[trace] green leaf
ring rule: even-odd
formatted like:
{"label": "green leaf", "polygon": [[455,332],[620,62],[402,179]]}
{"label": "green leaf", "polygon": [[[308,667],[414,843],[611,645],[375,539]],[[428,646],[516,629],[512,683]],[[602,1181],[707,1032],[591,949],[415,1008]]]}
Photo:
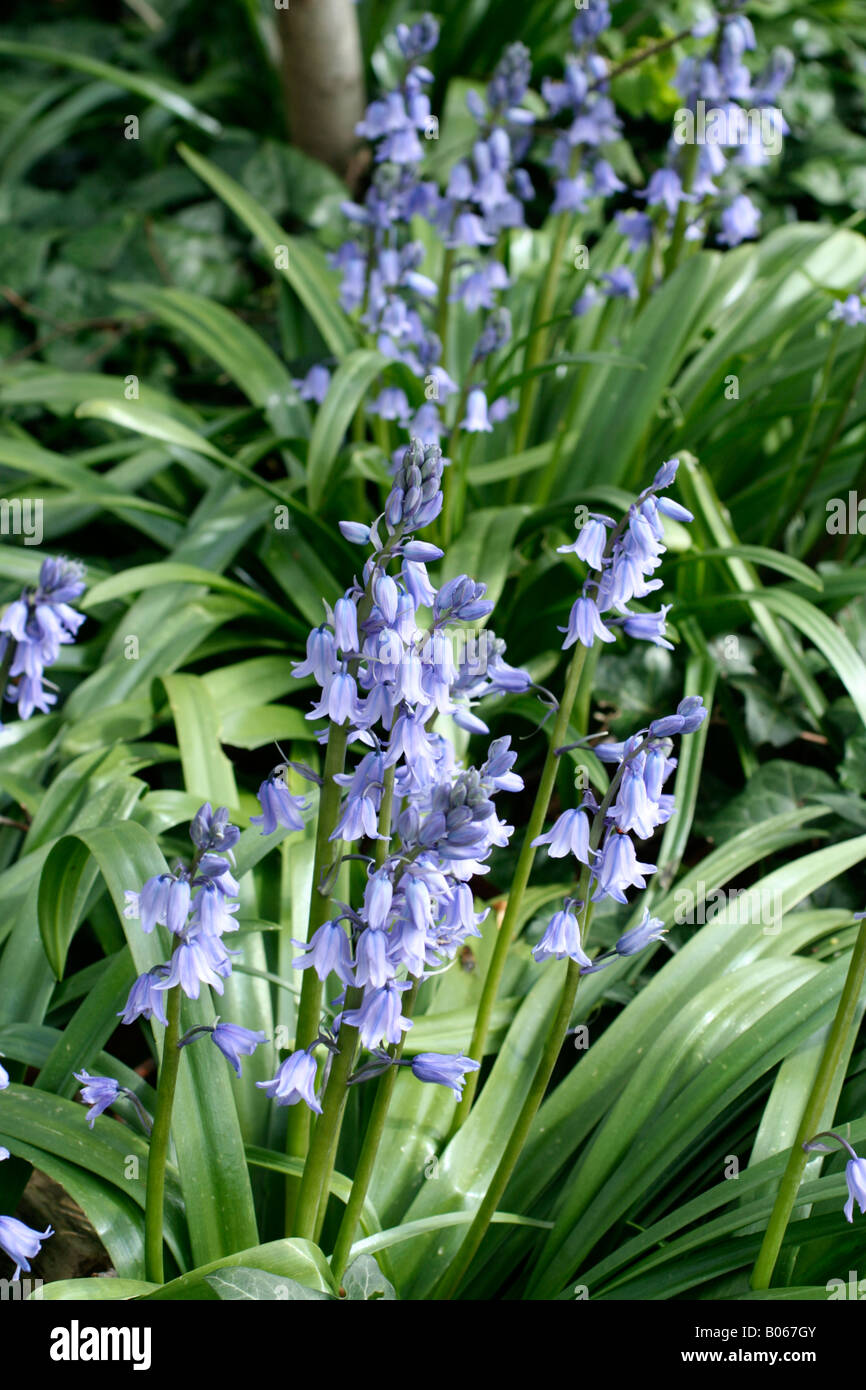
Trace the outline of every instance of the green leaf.
{"label": "green leaf", "polygon": [[91,1278],[59,1280],[45,1284],[30,1297],[38,1301],[120,1301],[137,1299],[157,1289],[158,1285],[143,1280],[103,1276]]}
{"label": "green leaf", "polygon": [[307,461],[307,485],[310,506],[318,511],[335,476],[337,456],[348,426],[372,382],[381,372],[387,361],[379,352],[367,349],[359,349],[347,356],[333,376],[326,396],[316,415],[310,440]]}
{"label": "green leaf", "polygon": [[294,1280],[257,1269],[240,1267],[215,1272],[206,1276],[207,1284],[214,1290],[221,1301],[239,1301],[243,1300],[260,1301],[331,1301],[335,1296],[313,1288],[307,1288]]}
{"label": "green leaf", "polygon": [[[266,211],[235,181],[208,160],[181,143],[177,151],[197,175],[214,190],[249,229],[262,246],[270,263],[280,270],[310,315],[331,351],[342,359],[356,344],[355,332],[335,304],[335,278],[327,267],[323,253],[313,244],[286,234]],[[278,253],[280,248],[285,248],[287,264],[283,265]]]}
{"label": "green leaf", "polygon": [[236,1252],[224,1258],[210,1262],[171,1281],[145,1296],[146,1301],[166,1301],[196,1299],[215,1299],[220,1297],[208,1277],[218,1273],[227,1276],[233,1269],[244,1268],[289,1278],[306,1287],[324,1293],[335,1294],[335,1289],[327,1262],[319,1247],[305,1239],[284,1239]]}
{"label": "green leaf", "polygon": [[383,1276],[375,1260],[369,1255],[361,1255],[354,1259],[344,1273],[341,1284],[347,1299],[351,1301],[372,1301],[376,1300],[395,1301],[397,1296],[392,1284]]}
{"label": "green leaf", "polygon": [[219,122],[200,110],[184,95],[182,90],[170,84],[164,78],[157,79],[142,73],[131,73],[86,55],[61,49],[0,38],[0,53],[21,59],[47,63],[53,66],[68,67],[144,97],[214,137],[221,135],[222,128]]}

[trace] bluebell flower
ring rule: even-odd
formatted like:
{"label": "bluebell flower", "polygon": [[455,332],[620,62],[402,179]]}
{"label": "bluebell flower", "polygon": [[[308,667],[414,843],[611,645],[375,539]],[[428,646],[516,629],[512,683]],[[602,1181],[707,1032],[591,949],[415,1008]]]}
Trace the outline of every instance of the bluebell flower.
{"label": "bluebell flower", "polygon": [[638,213],[637,208],[631,208],[625,213],[617,213],[614,219],[621,232],[628,240],[628,251],[633,252],[639,252],[644,246],[648,246],[652,239],[652,217],[647,213]]}
{"label": "bluebell flower", "polygon": [[231,974],[231,961],[218,936],[210,935],[197,928],[187,932],[172,954],[167,977],[154,987],[159,990],[170,990],[179,984],[186,997],[195,1000],[199,999],[202,984],[208,985],[220,994],[224,991],[223,980]]}
{"label": "bluebell flower", "polygon": [[228,808],[220,807],[215,812],[207,801],[198,811],[190,825],[190,837],[197,848],[203,851],[211,851],[230,854],[240,837],[240,830],[229,822]]}
{"label": "bluebell flower", "polygon": [[457,1100],[461,1100],[466,1073],[479,1070],[479,1062],[464,1056],[433,1053],[418,1053],[412,1058],[411,1067],[414,1076],[421,1081],[444,1085],[452,1090]]}
{"label": "bluebell flower", "polygon": [[615,635],[604,625],[597,602],[585,594],[575,601],[571,610],[563,648],[567,649],[577,642],[584,646],[592,646],[596,638],[605,642],[615,642]]}
{"label": "bluebell flower", "polygon": [[10,1150],[4,1146],[0,1146],[0,1162],[9,1160],[11,1156]]}
{"label": "bluebell flower", "polygon": [[485,392],[480,388],[475,388],[469,392],[466,407],[466,415],[460,423],[462,429],[468,433],[491,432],[493,427],[488,418],[487,400]]}
{"label": "bluebell flower", "polygon": [[41,1233],[27,1226],[18,1219],[8,1216],[0,1216],[0,1247],[15,1264],[16,1268],[12,1277],[14,1282],[19,1279],[21,1271],[29,1273],[31,1268],[29,1261],[39,1254],[43,1242],[55,1233],[50,1225]]}
{"label": "bluebell flower", "polygon": [[204,881],[210,881],[220,893],[226,896],[236,896],[239,892],[239,885],[232,873],[228,860],[221,856],[206,851],[198,860],[197,873],[195,884],[199,885]]}
{"label": "bluebell flower", "polygon": [[531,842],[534,847],[547,845],[550,858],[563,858],[570,854],[587,866],[590,862],[590,829],[589,818],[583,809],[567,809],[557,819],[550,831],[540,835]]}
{"label": "bluebell flower", "polygon": [[589,199],[593,196],[593,190],[589,182],[582,173],[575,176],[558,179],[555,183],[555,195],[551,210],[554,215],[563,212],[577,212],[582,213],[586,211]]}
{"label": "bluebell flower", "polygon": [[601,850],[598,854],[593,869],[592,877],[597,886],[593,902],[608,896],[621,903],[628,903],[624,890],[629,887],[645,888],[646,884],[645,876],[656,871],[656,866],[639,862],[632,842],[629,835],[614,828],[608,832]]}
{"label": "bluebell flower", "polygon": [[217,880],[207,880],[201,884],[193,901],[190,922],[191,928],[200,928],[204,935],[219,937],[225,933],[238,930],[238,925],[234,918],[239,904],[230,900],[220,888]]}
{"label": "bluebell flower", "polygon": [[666,617],[671,605],[663,605],[658,613],[631,614],[620,620],[627,635],[665,648],[669,650],[674,650],[674,645],[665,638],[666,622]]}
{"label": "bluebell flower", "polygon": [[265,1032],[250,1030],[239,1025],[220,1021],[215,1024],[211,1033],[211,1039],[230,1063],[239,1077],[241,1076],[240,1055],[252,1055],[258,1046],[269,1041]]}
{"label": "bluebell flower", "polygon": [[90,1107],[87,1118],[89,1127],[92,1129],[95,1123],[95,1119],[116,1101],[122,1089],[114,1078],[90,1076],[83,1068],[81,1072],[74,1072],[73,1076],[82,1084],[81,1096],[84,1102]]}
{"label": "bluebell flower", "polygon": [[128,892],[126,915],[139,918],[142,930],[147,934],[151,934],[157,924],[166,926],[174,934],[178,934],[186,923],[190,907],[191,893],[189,878],[166,873],[148,879],[137,896]]}
{"label": "bluebell flower", "polygon": [[845,1176],[849,1195],[844,1208],[844,1213],[847,1221],[853,1222],[853,1212],[855,1201],[859,1207],[861,1214],[866,1214],[866,1159],[853,1156],[846,1164]]}
{"label": "bluebell flower", "polygon": [[10,1084],[10,1079],[8,1073],[4,1067],[0,1063],[0,1091],[7,1089]]}
{"label": "bluebell flower", "polygon": [[306,717],[310,719],[328,718],[331,722],[340,725],[348,722],[356,726],[364,722],[364,713],[359,701],[356,679],[348,670],[344,669],[329,677],[322,691],[320,699],[311,709]]}
{"label": "bluebell flower", "polygon": [[324,365],[313,365],[303,379],[293,379],[293,384],[296,388],[301,399],[321,404],[324,400],[329,390],[331,377],[330,373]]}
{"label": "bluebell flower", "polygon": [[612,519],[602,514],[592,514],[583,525],[575,541],[571,544],[558,547],[558,553],[574,553],[592,569],[597,570],[601,569],[607,544],[607,530],[615,525]]}
{"label": "bluebell flower", "polygon": [[434,606],[436,622],[469,623],[488,616],[493,610],[494,604],[485,598],[486,584],[474,581],[465,575],[458,575],[444,584],[437,594]]}
{"label": "bluebell flower", "polygon": [[366,988],[360,1008],[345,1011],[342,1016],[344,1022],[358,1028],[362,1044],[369,1050],[384,1042],[394,1044],[400,1041],[402,1033],[412,1027],[412,1022],[401,1014],[401,993],[410,987],[408,981],[401,982],[391,979],[379,988]]}
{"label": "bluebell flower", "polygon": [[334,780],[342,787],[348,787],[348,794],[344,800],[341,816],[331,838],[351,842],[363,837],[374,838],[378,837],[378,814],[384,785],[385,757],[380,751],[365,754],[353,773],[338,774]]}
{"label": "bluebell flower", "polygon": [[410,26],[399,24],[395,31],[397,41],[404,58],[414,60],[433,50],[438,42],[439,32],[439,23],[431,14],[427,13]]}
{"label": "bluebell flower", "polygon": [[671,217],[675,215],[681,202],[693,202],[693,195],[685,193],[679,176],[673,169],[663,168],[654,172],[644,193],[638,195],[646,198],[648,206],[663,206]]}
{"label": "bluebell flower", "polygon": [[731,247],[737,246],[744,240],[759,236],[761,216],[760,212],[746,195],[740,193],[723,211],[721,217],[721,229],[718,239],[721,244]]}
{"label": "bluebell flower", "polygon": [[635,927],[620,936],[615,944],[614,950],[618,956],[626,957],[639,953],[652,942],[660,940],[665,930],[663,921],[650,915],[649,909],[646,909],[642,921]]}
{"label": "bluebell flower", "polygon": [[602,297],[597,287],[590,283],[573,304],[571,313],[576,317],[582,317],[601,302]]}
{"label": "bluebell flower", "polygon": [[578,13],[572,22],[572,34],[575,44],[579,46],[584,46],[594,42],[603,31],[611,25],[611,15],[607,0],[588,0],[588,4],[582,5]]}
{"label": "bluebell flower", "polygon": [[56,695],[43,687],[44,670],[56,662],[61,646],[73,643],[84,617],[70,606],[84,591],[83,567],[64,558],[48,558],[42,562],[37,587],[23,590],[19,599],[9,605],[0,618],[0,664],[6,659],[11,642],[14,648],[9,673],[9,687],[0,693],[0,703],[5,700],[16,704],[19,717],[23,720],[29,719],[35,711],[48,712],[56,701]]}
{"label": "bluebell flower", "polygon": [[541,939],[531,952],[538,963],[552,957],[558,959],[570,958],[583,967],[592,965],[581,944],[579,923],[575,914],[575,904],[570,902],[552,917]]}
{"label": "bluebell flower", "polygon": [[509,310],[504,307],[498,307],[491,312],[486,321],[484,327],[473,351],[472,362],[478,362],[505,347],[511,339],[512,332],[511,315]]}
{"label": "bluebell flower", "polygon": [[866,307],[859,295],[852,293],[844,299],[835,300],[829,312],[828,317],[831,321],[840,321],[848,326],[859,326],[866,322]]}
{"label": "bluebell flower", "polygon": [[309,1051],[295,1051],[279,1065],[276,1075],[271,1081],[259,1082],[255,1083],[258,1088],[263,1089],[270,1098],[275,1100],[278,1106],[290,1106],[302,1101],[313,1111],[319,1115],[323,1112],[315,1091],[317,1068],[315,1060]]}
{"label": "bluebell flower", "polygon": [[313,675],[320,686],[324,685],[331,675],[340,669],[333,633],[323,625],[309,633],[306,645],[306,661],[293,665],[293,675],[297,678]]}
{"label": "bluebell flower", "polygon": [[158,989],[158,985],[169,973],[168,966],[163,964],[138,977],[131,988],[126,1004],[119,1014],[123,1023],[129,1025],[139,1017],[147,1019],[156,1018],[163,1026],[167,1026],[164,992]]}
{"label": "bluebell flower", "polygon": [[359,936],[356,952],[354,983],[360,987],[371,986],[374,990],[384,986],[388,980],[394,977],[395,971],[389,952],[392,942],[389,934],[385,930],[377,928],[371,924]]}
{"label": "bluebell flower", "polygon": [[608,273],[604,273],[601,277],[601,281],[605,288],[606,295],[610,298],[625,298],[634,301],[638,296],[638,287],[633,273],[629,267],[621,266]]}
{"label": "bluebell flower", "polygon": [[303,946],[302,954],[293,960],[294,968],[302,970],[313,967],[320,980],[325,981],[330,973],[335,972],[344,984],[353,984],[353,964],[349,939],[337,919],[324,923],[314,934],[309,943],[294,943]]}
{"label": "bluebell flower", "polygon": [[262,835],[271,835],[280,825],[290,830],[302,830],[304,823],[302,813],[308,809],[309,803],[303,796],[292,794],[287,786],[284,768],[278,767],[260,784],[257,794],[257,798],[262,809],[262,814],[250,818],[250,825],[262,825]]}

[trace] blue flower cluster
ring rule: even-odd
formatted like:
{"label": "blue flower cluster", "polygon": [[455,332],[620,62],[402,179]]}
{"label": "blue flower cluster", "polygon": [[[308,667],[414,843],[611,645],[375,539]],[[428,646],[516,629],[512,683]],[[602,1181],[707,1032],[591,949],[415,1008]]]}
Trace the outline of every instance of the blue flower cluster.
{"label": "blue flower cluster", "polygon": [[[698,729],[708,713],[699,697],[689,696],[680,701],[676,714],[657,720],[622,744],[600,744],[593,750],[602,761],[616,764],[609,792],[600,807],[591,791],[586,792],[580,808],[565,810],[551,829],[533,840],[534,846],[546,845],[552,858],[573,855],[577,862],[589,868],[589,891],[593,902],[608,898],[626,905],[626,889],[646,887],[646,877],[657,870],[654,864],[639,862],[632,836],[645,841],[674,813],[674,797],[661,789],[677,763],[672,757],[672,735],[692,733]],[[618,957],[633,955],[661,936],[663,923],[646,912],[642,923],[619,938],[612,952],[592,962],[583,949],[577,912],[585,904],[569,898],[563,909],[555,914],[533,952],[537,961],[568,956],[582,966],[582,974],[601,969]]]}
{"label": "blue flower cluster", "polygon": [[[19,1280],[22,1269],[29,1274],[31,1267],[29,1261],[39,1254],[42,1242],[55,1233],[49,1225],[44,1232],[37,1232],[15,1217],[0,1215],[0,1249],[16,1264],[12,1278],[13,1282]],[[8,1074],[0,1065],[0,1091],[7,1089],[10,1084]],[[10,1150],[0,1145],[0,1162],[7,1160],[11,1157]]]}
{"label": "blue flower cluster", "polygon": [[37,587],[23,591],[19,599],[9,605],[0,619],[0,667],[8,676],[10,683],[0,694],[0,701],[16,704],[20,719],[29,719],[36,710],[47,713],[56,702],[55,688],[46,689],[44,671],[56,662],[60,647],[73,642],[84,617],[71,606],[84,592],[83,568],[77,563],[61,558],[46,558],[42,564]]}
{"label": "blue flower cluster", "polygon": [[[531,76],[530,52],[519,42],[507,48],[483,96],[471,91],[466,101],[478,128],[470,156],[455,163],[444,191],[420,176],[424,138],[439,136],[427,93],[433,75],[419,60],[431,52],[438,41],[438,22],[429,15],[410,28],[398,26],[396,38],[406,68],[400,86],[371,103],[356,132],[374,144],[374,173],[363,203],[346,202],[342,209],[358,231],[331,256],[331,264],[341,272],[341,303],[347,312],[360,311],[360,320],[386,358],[401,361],[425,386],[425,403],[414,409],[402,387],[386,386],[368,406],[369,414],[396,421],[424,444],[436,444],[446,431],[440,408],[459,390],[442,365],[442,342],[430,322],[429,308],[440,292],[436,283],[421,271],[425,245],[411,235],[412,219],[421,218],[430,225],[452,257],[454,288],[449,298],[471,311],[490,310],[472,356],[474,368],[507,345],[511,335],[510,314],[498,304],[498,296],[510,283],[501,261],[483,254],[504,230],[525,225],[524,204],[534,195],[530,177],[519,162],[529,147],[534,117],[522,104]],[[479,382],[468,395],[461,427],[468,432],[487,432],[512,409],[505,397],[491,403]],[[299,386],[305,399],[320,399],[327,382],[315,368]]]}
{"label": "blue flower cluster", "polygon": [[[178,986],[189,999],[198,1000],[203,984],[223,994],[225,980],[232,973],[231,956],[222,939],[226,933],[236,930],[238,884],[232,873],[233,849],[241,835],[237,827],[229,823],[228,810],[205,804],[200,807],[189,828],[195,851],[190,867],[179,865],[172,871],[148,879],[139,891],[126,891],[125,917],[139,920],[143,932],[151,934],[157,925],[166,927],[175,940],[170,960],[136,978],[120,1016],[125,1025],[139,1018],[154,1019],[166,1027],[166,992]],[[212,1025],[196,1025],[177,1044],[184,1047],[207,1034],[240,1076],[240,1059],[268,1040],[265,1034],[216,1019]],[[81,1098],[90,1106],[89,1124],[125,1094],[138,1106],[137,1098],[110,1077],[93,1077],[84,1072],[74,1074],[82,1084]],[[148,1119],[138,1107],[146,1128]]]}
{"label": "blue flower cluster", "polygon": [[560,553],[574,553],[590,567],[581,595],[572,606],[563,647],[568,648],[577,642],[589,648],[597,640],[610,643],[616,640],[611,627],[620,626],[628,636],[673,649],[665,637],[666,616],[670,605],[664,605],[654,614],[633,612],[627,607],[630,601],[644,598],[661,587],[661,580],[650,577],[660,564],[664,552],[662,515],[685,523],[693,520],[691,513],[672,499],[657,495],[675,482],[678,460],[669,460],[659,469],[652,483],[638,498],[618,525],[606,514],[592,514],[582,526],[576,541],[560,548]]}
{"label": "blue flower cluster", "polygon": [[[360,1006],[344,1009],[335,1021],[357,1027],[366,1049],[397,1043],[412,1023],[402,1012],[401,999],[412,983],[453,959],[468,937],[481,934],[469,881],[483,869],[493,847],[506,845],[512,830],[497,816],[496,796],[522,789],[508,737],[494,740],[480,769],[458,767],[452,743],[433,727],[442,714],[477,733],[488,729],[472,708],[484,694],[527,689],[529,676],[506,663],[502,641],[481,642],[474,626],[493,610],[483,585],[461,574],[434,588],[426,564],[442,557],[440,549],[414,537],[442,509],[440,449],[413,440],[402,456],[383,513],[371,527],[345,521],[340,528],[351,541],[371,548],[361,576],[327,614],[328,620],[309,635],[305,661],[295,667],[296,676],[313,676],[321,692],[308,717],[328,720],[325,742],[341,727],[361,752],[353,768],[337,776],[343,799],[331,839],[349,842],[384,839],[389,847],[380,866],[371,864],[362,907],[346,906],[317,930],[294,963],[299,970],[313,969],[323,982],[333,973],[346,985],[363,990]],[[281,1105],[303,1100],[315,1110],[315,1066],[309,1049],[286,1058],[268,1090]],[[263,833],[295,822],[300,810],[280,767],[260,787]],[[454,1087],[452,1058],[414,1068],[416,1076]],[[395,824],[380,826],[386,779],[394,784]],[[473,649],[455,657],[454,636]]]}
{"label": "blue flower cluster", "polygon": [[681,64],[675,83],[688,110],[701,120],[703,130],[687,132],[694,138],[701,135],[695,173],[686,189],[683,178],[683,143],[671,142],[668,167],[660,172],[666,180],[666,198],[660,200],[671,215],[681,201],[695,208],[696,217],[690,221],[685,235],[690,239],[704,239],[706,214],[712,210],[714,200],[720,205],[718,243],[730,247],[760,235],[760,211],[741,189],[742,171],[765,165],[778,150],[789,127],[776,103],[792,74],[795,60],[786,48],[775,49],[763,71],[754,76],[743,59],[757,48],[753,27],[747,16],[733,11],[696,28],[695,37],[712,39],[712,51],[702,57],[689,57]]}

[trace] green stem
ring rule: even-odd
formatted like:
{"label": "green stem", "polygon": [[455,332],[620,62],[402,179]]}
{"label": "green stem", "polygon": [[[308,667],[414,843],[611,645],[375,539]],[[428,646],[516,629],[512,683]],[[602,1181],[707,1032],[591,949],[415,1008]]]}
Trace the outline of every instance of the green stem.
{"label": "green stem", "polygon": [[446,360],[446,339],[450,307],[449,296],[455,258],[455,248],[446,248],[443,260],[436,318],[436,332],[441,344],[442,362]]}
{"label": "green stem", "polygon": [[538,1066],[530,1088],[499,1164],[458,1252],[433,1294],[436,1300],[448,1300],[455,1295],[472,1262],[504,1193],[548,1085],[570,1022],[580,976],[580,967],[574,960],[569,960],[559,1006],[546,1040]]}
{"label": "green stem", "polygon": [[[551,317],[556,297],[562,259],[574,219],[570,214],[562,213],[560,218],[541,290],[536,303],[524,360],[524,368],[527,373],[543,361],[547,349],[549,334],[543,327]],[[520,453],[525,449],[529,434],[532,414],[539,387],[538,375],[527,375],[523,381],[515,424],[513,452]],[[580,146],[573,152],[570,170],[572,176],[580,155]]]}
{"label": "green stem", "polygon": [[[329,1181],[332,1164],[331,1156],[335,1151],[347,1095],[347,1083],[354,1064],[360,1030],[343,1022],[339,1031],[339,1052],[331,1057],[331,1067],[322,1102],[322,1112],[317,1121],[311,1140],[298,1195],[293,1232],[296,1237],[315,1239],[320,1201]],[[363,989],[351,986],[346,992],[344,1012],[360,1007],[363,997]]]}
{"label": "green stem", "polygon": [[[689,204],[683,201],[678,206],[674,228],[665,259],[665,275],[669,278],[679,264],[685,241]],[[690,194],[697,167],[700,151],[698,145],[695,143],[686,147],[683,163],[682,186],[684,194]]]}
{"label": "green stem", "polygon": [[[437,1286],[434,1297],[444,1300],[450,1299],[457,1291],[474,1258],[511,1177],[549,1083],[570,1023],[580,977],[580,965],[570,958],[558,1009],[546,1040],[538,1066],[529,1091],[492,1180],[453,1262]],[[593,819],[590,834],[590,860],[601,842],[607,814],[621,783],[627,763],[642,752],[647,742],[646,737],[619,766]],[[586,949],[593,906],[589,896],[592,874],[591,866],[584,866],[579,877],[578,898],[583,917],[580,927],[581,945]]]}
{"label": "green stem", "polygon": [[[552,733],[538,788],[508,898],[508,903],[489,964],[476,1017],[472,1038],[467,1055],[478,1062],[482,1061],[493,1012],[512,937],[517,926],[524,896],[537,852],[532,843],[542,832],[554,786],[559,760],[556,750],[565,741],[588,649],[577,644],[567,672],[565,688]],[[463,1096],[457,1108],[450,1133],[454,1135],[469,1114],[477,1087],[479,1071],[467,1075]]]}
{"label": "green stem", "polygon": [[[322,891],[320,885],[331,878],[329,871],[340,846],[329,840],[339,816],[342,790],[334,777],[344,769],[348,726],[331,725],[329,732],[319,804],[307,941],[328,920],[331,900],[329,891]],[[319,1033],[322,985],[314,969],[304,970],[295,1031],[295,1050],[307,1049]],[[311,1113],[306,1105],[299,1104],[291,1108],[287,1122],[286,1151],[289,1156],[304,1159],[309,1145]],[[289,1175],[285,1184],[285,1231],[292,1231],[300,1179]]]}
{"label": "green stem", "polygon": [[396,766],[392,765],[386,769],[383,781],[384,788],[380,804],[378,823],[379,838],[376,843],[374,858],[375,869],[382,867],[386,859],[390,840],[394,801],[394,794]]}
{"label": "green stem", "polygon": [[824,1115],[838,1069],[842,1061],[857,1013],[859,1000],[866,977],[866,918],[861,923],[837,1010],[781,1183],[751,1279],[751,1287],[755,1290],[769,1289],[779,1254],[809,1156],[801,1147],[821,1129]]}
{"label": "green stem", "polygon": [[470,366],[457,401],[453,427],[448,441],[447,456],[451,461],[450,467],[445,470],[442,483],[443,490],[442,527],[441,533],[443,547],[447,547],[453,537],[458,508],[458,492],[461,496],[465,493],[466,483],[466,468],[458,465],[457,447],[461,434],[461,425],[471,387],[473,367]]}
{"label": "green stem", "polygon": [[149,1149],[147,1172],[145,1212],[145,1268],[148,1281],[158,1284],[164,1283],[163,1242],[163,1219],[165,1174],[170,1136],[172,1110],[180,1059],[179,1041],[182,994],[179,985],[167,992],[166,1003],[167,1026],[164,1034],[155,1113]]}
{"label": "green stem", "polygon": [[[375,1099],[356,1168],[349,1200],[345,1208],[331,1260],[331,1268],[335,1281],[339,1282],[346,1267],[371,1180],[379,1147],[384,1134],[386,1119],[399,1069],[397,1064],[402,1054],[406,1036],[404,1032],[399,1042],[387,1050],[395,1062],[379,1079]],[[402,1008],[404,1016],[411,1017],[421,980],[415,979],[411,991],[406,994]]]}

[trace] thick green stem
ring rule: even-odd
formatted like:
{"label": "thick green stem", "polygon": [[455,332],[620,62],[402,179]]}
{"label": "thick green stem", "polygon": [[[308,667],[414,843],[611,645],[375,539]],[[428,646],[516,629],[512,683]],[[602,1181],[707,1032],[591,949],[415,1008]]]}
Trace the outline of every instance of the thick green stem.
{"label": "thick green stem", "polygon": [[866,977],[866,919],[861,924],[837,1010],[824,1050],[821,1061],[781,1183],[752,1276],[751,1285],[754,1290],[768,1289],[796,1200],[805,1167],[811,1156],[801,1147],[821,1129],[831,1090],[856,1018],[859,1001]]}
{"label": "thick green stem", "polygon": [[148,1281],[159,1284],[164,1283],[163,1242],[163,1219],[165,1174],[170,1137],[172,1110],[180,1058],[179,1040],[182,993],[178,985],[167,992],[166,1001],[167,1026],[165,1030],[158,1084],[156,1109],[150,1141],[147,1174],[145,1212],[145,1268]]}
{"label": "thick green stem", "polygon": [[[331,1268],[335,1281],[339,1282],[346,1267],[371,1180],[379,1147],[385,1130],[385,1124],[399,1069],[397,1064],[402,1054],[406,1036],[404,1032],[399,1042],[388,1049],[394,1063],[379,1079],[372,1111],[367,1126],[361,1151],[355,1171],[350,1196],[344,1212],[331,1260]],[[411,1018],[420,982],[416,979],[410,992],[406,994],[402,1008],[403,1015]]]}
{"label": "thick green stem", "polygon": [[[339,1031],[339,1052],[331,1057],[331,1067],[322,1102],[322,1112],[317,1121],[309,1148],[297,1200],[293,1232],[296,1237],[315,1239],[320,1201],[327,1192],[332,1168],[332,1156],[335,1152],[347,1095],[347,1082],[353,1068],[360,1030],[343,1022]],[[363,989],[351,987],[346,990],[345,1011],[360,1007],[363,997]]]}
{"label": "thick green stem", "polygon": [[[340,847],[329,839],[339,817],[341,789],[334,777],[344,770],[348,726],[332,725],[329,731],[319,805],[307,941],[328,919],[330,908],[330,888],[320,886],[331,880],[330,868]],[[301,1050],[310,1046],[318,1034],[320,1021],[322,985],[315,971],[311,969],[304,971],[295,1032],[295,1050]],[[291,1108],[287,1124],[286,1151],[289,1156],[304,1159],[309,1145],[311,1113],[305,1105],[299,1104]],[[286,1232],[292,1230],[300,1180],[291,1176],[286,1178]]]}
{"label": "thick green stem", "polygon": [[[478,1009],[472,1038],[467,1055],[478,1062],[482,1061],[493,1012],[511,940],[517,926],[524,896],[537,852],[532,843],[542,832],[554,786],[559,759],[557,750],[565,741],[588,649],[579,644],[575,649],[567,673],[565,689],[553,729],[537,792],[509,894],[507,906],[490,961]],[[473,1072],[467,1077],[462,1099],[457,1108],[450,1133],[454,1134],[469,1114],[477,1086],[479,1072]]]}
{"label": "thick green stem", "polygon": [[574,960],[569,960],[560,1002],[528,1094],[513,1129],[500,1162],[455,1258],[432,1296],[438,1300],[448,1300],[455,1295],[474,1258],[505,1191],[546,1090],[569,1026],[580,976],[580,967]]}

